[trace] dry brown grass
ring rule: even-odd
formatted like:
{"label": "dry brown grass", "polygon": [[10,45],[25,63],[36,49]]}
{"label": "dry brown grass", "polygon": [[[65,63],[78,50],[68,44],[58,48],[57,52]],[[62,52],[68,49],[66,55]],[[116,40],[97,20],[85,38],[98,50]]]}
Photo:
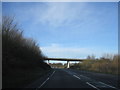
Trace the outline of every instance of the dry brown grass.
{"label": "dry brown grass", "polygon": [[[120,74],[118,71],[119,66],[118,68],[118,66],[120,61],[119,62],[120,58],[120,55],[114,55],[113,58],[109,58],[103,57],[99,59],[93,59],[95,60],[91,59],[89,59],[82,62],[84,63],[81,63],[77,64],[77,69],[79,66],[79,69],[83,70],[87,70],[92,71],[104,73],[114,74],[118,75],[118,72]],[[74,67],[76,66],[71,66]]]}

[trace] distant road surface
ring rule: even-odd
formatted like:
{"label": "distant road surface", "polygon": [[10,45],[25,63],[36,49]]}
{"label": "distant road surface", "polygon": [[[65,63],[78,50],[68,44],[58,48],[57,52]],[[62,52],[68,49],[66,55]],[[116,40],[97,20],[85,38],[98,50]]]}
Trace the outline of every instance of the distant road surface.
{"label": "distant road surface", "polygon": [[41,78],[33,83],[33,84],[30,85],[26,88],[36,88],[36,90],[40,88],[89,88],[95,90],[101,90],[106,89],[108,90],[108,88],[111,89],[115,90],[119,90],[117,84],[118,86],[118,80],[117,76],[110,75],[97,73],[90,72],[77,70],[71,69],[53,69],[53,71],[52,71],[47,75],[42,78]]}

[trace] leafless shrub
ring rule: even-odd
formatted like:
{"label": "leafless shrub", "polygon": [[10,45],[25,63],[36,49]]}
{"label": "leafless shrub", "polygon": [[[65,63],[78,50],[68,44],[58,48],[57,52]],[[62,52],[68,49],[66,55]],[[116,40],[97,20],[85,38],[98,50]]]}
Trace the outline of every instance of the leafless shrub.
{"label": "leafless shrub", "polygon": [[[120,72],[118,72],[118,67],[119,69],[118,64],[120,64],[120,55],[116,55],[106,54],[101,57],[102,58],[96,59],[91,59],[92,56],[88,56],[87,59],[88,60],[86,60],[81,63],[79,63],[79,69],[83,70],[87,70],[99,72],[106,73],[116,74],[120,74]],[[78,68],[78,65],[77,66]]]}

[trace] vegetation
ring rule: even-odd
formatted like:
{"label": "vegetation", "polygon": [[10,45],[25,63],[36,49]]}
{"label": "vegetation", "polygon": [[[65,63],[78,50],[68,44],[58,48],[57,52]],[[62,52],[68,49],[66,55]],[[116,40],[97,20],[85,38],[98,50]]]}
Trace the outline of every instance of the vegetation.
{"label": "vegetation", "polygon": [[116,75],[120,74],[118,71],[118,65],[120,56],[119,55],[115,55],[112,57],[113,56],[106,54],[108,55],[104,55],[106,56],[99,58],[101,59],[96,59],[92,57],[94,56],[88,56],[87,59],[88,60],[86,60],[81,63],[75,64],[72,66],[71,67],[71,68],[75,68],[76,70],[76,68],[81,70],[85,70],[99,72],[103,73],[116,74]]}
{"label": "vegetation", "polygon": [[50,63],[49,65],[53,68],[65,68],[65,66],[61,63]]}
{"label": "vegetation", "polygon": [[2,80],[3,78],[2,82],[3,88],[10,88],[23,87],[25,86],[37,78],[45,73],[50,70],[50,66],[43,61],[44,56],[39,48],[39,47],[36,42],[32,39],[28,38],[25,38],[23,35],[23,31],[20,30],[20,28],[18,28],[18,24],[14,22],[14,18],[9,17],[7,16],[3,16],[2,23],[2,77],[3,75]]}

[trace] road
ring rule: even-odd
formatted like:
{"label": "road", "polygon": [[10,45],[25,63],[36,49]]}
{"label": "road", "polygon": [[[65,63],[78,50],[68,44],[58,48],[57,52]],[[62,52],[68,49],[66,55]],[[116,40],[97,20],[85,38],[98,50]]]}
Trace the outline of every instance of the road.
{"label": "road", "polygon": [[109,87],[109,89],[118,90],[117,84],[118,80],[116,76],[104,74],[90,72],[77,70],[71,69],[53,69],[53,71],[52,71],[47,75],[33,83],[34,84],[29,85],[29,88],[38,88],[36,89],[43,88],[86,88],[98,90],[108,89]]}

